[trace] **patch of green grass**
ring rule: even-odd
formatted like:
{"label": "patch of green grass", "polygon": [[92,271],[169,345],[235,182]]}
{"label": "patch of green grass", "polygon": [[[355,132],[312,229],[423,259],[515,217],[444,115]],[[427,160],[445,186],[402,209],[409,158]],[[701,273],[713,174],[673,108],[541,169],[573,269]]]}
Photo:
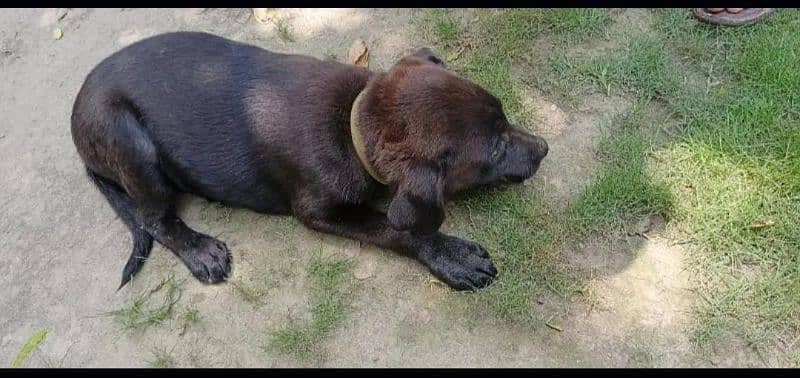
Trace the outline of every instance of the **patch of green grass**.
{"label": "patch of green grass", "polygon": [[[535,39],[544,35],[565,40],[578,40],[596,35],[604,30],[611,20],[607,11],[602,9],[507,9],[500,11],[482,10],[476,12],[477,22],[466,25],[441,10],[431,10],[422,17],[422,28],[428,30],[427,36],[444,54],[446,62],[457,72],[475,81],[500,99],[506,113],[513,119],[524,121],[527,116],[524,111],[519,91],[515,82],[521,78],[514,77],[512,67],[531,55],[530,49]],[[528,76],[544,75],[537,64],[529,64],[524,67]],[[458,61],[449,61],[456,56]]]}
{"label": "patch of green grass", "polygon": [[444,12],[439,10],[433,10],[431,16],[433,24],[433,32],[438,43],[445,48],[454,48],[459,44],[461,35],[465,28],[459,20],[448,18]]}
{"label": "patch of green grass", "polygon": [[314,279],[318,291],[313,299],[312,316],[315,327],[321,334],[328,334],[344,316],[348,305],[349,295],[352,288],[350,284],[352,265],[350,261],[341,260],[335,261],[325,261],[320,258],[311,260],[310,273]]}
{"label": "patch of green grass", "polygon": [[33,351],[35,349],[43,342],[47,335],[47,330],[40,329],[36,330],[21,348],[14,359],[11,364],[11,368],[19,368],[28,358]]}
{"label": "patch of green grass", "polygon": [[[138,295],[134,298],[130,306],[106,313],[112,317],[127,330],[142,330],[154,325],[162,324],[166,319],[171,319],[174,314],[174,307],[181,297],[182,291],[182,281],[176,281],[173,276],[169,276],[161,281],[157,286]],[[154,298],[156,293],[161,293],[160,300]]]}
{"label": "patch of green grass", "polygon": [[317,255],[312,258],[309,268],[309,274],[313,282],[311,298],[311,320],[307,322],[294,321],[285,327],[273,333],[268,340],[268,347],[282,353],[289,354],[301,359],[306,359],[320,352],[320,344],[335,328],[345,316],[349,306],[353,285],[351,274],[352,265],[350,261],[323,259]]}
{"label": "patch of green grass", "polygon": [[235,294],[237,295],[245,301],[252,304],[264,304],[265,291],[259,288],[247,284],[239,279],[229,280],[229,283],[234,290]]}
{"label": "patch of green grass", "polygon": [[[615,171],[613,162],[605,166],[612,172],[599,176],[582,198],[600,198],[599,203],[614,203],[608,199],[623,198],[626,204],[648,204],[651,196],[640,196],[648,189],[640,185],[617,185],[618,181],[637,177],[642,160],[655,161],[654,167],[643,171],[665,185],[673,197],[675,225],[692,241],[689,265],[697,278],[697,292],[702,300],[697,309],[697,326],[694,338],[698,345],[706,346],[732,335],[742,338],[755,348],[779,345],[782,338],[796,339],[800,331],[800,272],[798,268],[800,239],[800,130],[797,126],[800,95],[800,37],[793,32],[800,23],[798,12],[780,12],[766,22],[747,28],[717,28],[691,20],[684,10],[658,11],[657,32],[632,39],[623,55],[599,57],[580,69],[603,91],[611,85],[642,101],[657,100],[675,115],[681,127],[675,140],[654,150],[644,134],[622,132],[614,137],[623,142],[619,146],[634,154],[625,158],[626,166],[638,172]],[[614,218],[601,207],[583,204],[576,208],[589,208],[596,219]]]}
{"label": "patch of green grass", "polygon": [[199,311],[195,308],[188,308],[183,314],[181,318],[183,322],[181,330],[178,336],[182,336],[188,329],[192,325],[196,324],[200,322],[201,318]]}
{"label": "patch of green grass", "polygon": [[161,347],[163,348],[156,348],[151,352],[152,358],[147,361],[148,366],[155,368],[171,368],[176,366],[176,362],[171,350],[166,350],[168,349]]}
{"label": "patch of green grass", "polygon": [[645,340],[641,340],[641,337],[634,336],[632,337],[633,341],[629,344],[629,362],[632,366],[640,368],[651,368],[656,367],[658,361],[652,349]]}
{"label": "patch of green grass", "polygon": [[549,28],[555,35],[565,37],[571,40],[582,40],[589,37],[595,37],[601,34],[611,22],[611,18],[607,9],[595,8],[562,8],[560,9],[543,9],[541,22]]}
{"label": "patch of green grass", "polygon": [[521,115],[522,107],[521,99],[519,95],[515,90],[513,81],[511,77],[511,64],[507,57],[502,51],[483,50],[474,53],[470,56],[466,66],[463,68],[462,73],[476,82],[500,99],[504,109],[512,118]]}
{"label": "patch of green grass", "polygon": [[[680,142],[663,151],[661,156],[674,162],[661,171],[682,199],[680,211],[683,225],[696,242],[692,255],[700,282],[699,292],[704,301],[698,308],[698,326],[695,339],[701,346],[719,340],[719,336],[732,334],[742,338],[755,348],[782,344],[781,338],[800,336],[800,258],[797,253],[800,248],[800,148],[800,130],[797,126],[800,94],[800,35],[794,32],[800,23],[798,12],[784,11],[753,27],[727,31],[704,31],[702,26],[688,25],[669,12],[662,14],[662,27],[669,31],[668,43],[675,49],[684,42],[694,40],[700,48],[695,60],[705,59],[715,62],[719,84],[689,112],[682,109],[687,119],[687,132]],[[703,51],[702,47],[720,47]],[[691,56],[692,51],[680,50]]]}
{"label": "patch of green grass", "polygon": [[319,340],[317,335],[312,326],[292,323],[276,332],[272,335],[269,343],[269,347],[282,353],[289,354],[300,359],[307,359],[313,354],[317,352]]}
{"label": "patch of green grass", "polygon": [[455,219],[467,220],[456,224],[456,229],[470,239],[478,241],[491,253],[493,260],[501,273],[490,287],[467,297],[471,308],[485,307],[500,318],[509,321],[544,320],[545,314],[533,304],[536,298],[547,295],[555,295],[561,298],[568,298],[582,289],[580,280],[574,280],[574,276],[568,272],[559,253],[559,248],[565,240],[568,224],[557,221],[562,213],[545,204],[537,197],[533,197],[522,188],[510,188],[468,193],[456,199]]}
{"label": "patch of green grass", "polygon": [[[602,9],[511,9],[494,14],[488,14],[477,26],[471,40],[478,41],[465,60],[461,73],[483,86],[498,97],[503,104],[505,112],[515,119],[526,120],[527,116],[523,107],[517,81],[524,80],[524,76],[551,76],[551,72],[546,72],[536,64],[523,64],[532,54],[530,50],[537,38],[547,37],[559,40],[580,40],[604,30],[610,20],[607,11]],[[523,67],[526,75],[514,75],[512,68],[516,65]],[[579,27],[570,29],[570,25]]]}
{"label": "patch of green grass", "polygon": [[653,148],[652,144],[643,134],[642,128],[648,127],[646,118],[641,106],[636,106],[633,111],[617,117],[612,123],[611,127],[605,130],[598,146],[598,154],[603,166],[595,179],[576,199],[570,209],[572,217],[582,234],[588,231],[597,231],[651,214],[656,214],[668,217],[672,201],[669,190],[664,185],[654,180],[647,171],[647,158]]}
{"label": "patch of green grass", "polygon": [[664,167],[663,174],[673,185],[682,205],[679,209],[686,231],[695,241],[696,245],[691,256],[699,281],[698,293],[703,301],[698,310],[698,326],[695,339],[701,346],[731,334],[742,337],[754,346],[774,344],[783,335],[797,335],[800,330],[800,299],[800,272],[797,267],[800,260],[797,255],[800,245],[800,209],[796,192],[786,191],[799,176],[790,176],[789,170],[779,170],[769,166],[776,163],[761,164],[721,152],[710,143],[691,139],[662,152],[663,156],[680,161],[672,167]]}
{"label": "patch of green grass", "polygon": [[183,320],[188,324],[194,324],[200,321],[200,314],[198,310],[194,308],[190,308],[185,311],[183,316]]}
{"label": "patch of green grass", "polygon": [[679,89],[682,83],[679,81],[682,77],[675,66],[671,64],[669,52],[662,40],[650,34],[646,34],[632,38],[632,42],[627,46],[626,54],[621,57],[617,56],[602,56],[592,60],[581,69],[581,73],[592,78],[603,93],[611,94],[612,85],[632,91],[635,96],[643,100],[663,99],[675,94]]}

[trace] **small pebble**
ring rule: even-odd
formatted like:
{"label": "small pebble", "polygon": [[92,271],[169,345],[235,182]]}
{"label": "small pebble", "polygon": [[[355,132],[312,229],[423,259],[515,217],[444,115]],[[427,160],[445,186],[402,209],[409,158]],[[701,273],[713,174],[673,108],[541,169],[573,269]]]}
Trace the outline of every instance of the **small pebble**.
{"label": "small pebble", "polygon": [[638,222],[637,225],[637,232],[640,236],[641,235],[645,234],[650,231],[653,224],[650,216],[648,216]]}
{"label": "small pebble", "polygon": [[53,32],[53,39],[58,40],[60,40],[63,36],[63,32],[61,28],[56,28]]}
{"label": "small pebble", "polygon": [[370,256],[362,256],[356,265],[353,270],[353,274],[356,279],[360,280],[364,280],[370,278],[374,276],[376,271],[376,261]]}

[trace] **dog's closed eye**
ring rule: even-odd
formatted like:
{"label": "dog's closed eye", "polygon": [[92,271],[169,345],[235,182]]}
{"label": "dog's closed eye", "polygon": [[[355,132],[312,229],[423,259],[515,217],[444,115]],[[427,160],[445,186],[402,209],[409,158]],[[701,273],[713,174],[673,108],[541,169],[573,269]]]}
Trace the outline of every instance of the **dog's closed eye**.
{"label": "dog's closed eye", "polygon": [[501,157],[502,157],[506,150],[509,139],[508,135],[504,132],[496,141],[491,157],[494,162]]}
{"label": "dog's closed eye", "polygon": [[439,57],[435,56],[431,50],[427,48],[421,48],[412,55],[417,57],[422,58],[442,67],[446,67],[443,61]]}

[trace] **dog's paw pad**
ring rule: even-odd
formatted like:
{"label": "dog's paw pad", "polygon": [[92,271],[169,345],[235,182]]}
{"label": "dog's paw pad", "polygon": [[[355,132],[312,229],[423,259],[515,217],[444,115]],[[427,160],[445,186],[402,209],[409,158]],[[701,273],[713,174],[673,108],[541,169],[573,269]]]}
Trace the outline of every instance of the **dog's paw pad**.
{"label": "dog's paw pad", "polygon": [[224,243],[210,237],[203,237],[194,249],[186,253],[186,263],[189,268],[195,277],[204,282],[211,283],[217,283],[226,280],[230,272],[230,266],[231,256],[228,248]]}

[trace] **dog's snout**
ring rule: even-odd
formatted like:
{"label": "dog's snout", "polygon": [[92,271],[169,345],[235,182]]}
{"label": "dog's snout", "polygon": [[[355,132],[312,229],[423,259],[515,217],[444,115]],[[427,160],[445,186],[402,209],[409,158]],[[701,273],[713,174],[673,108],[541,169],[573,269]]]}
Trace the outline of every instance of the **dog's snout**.
{"label": "dog's snout", "polygon": [[519,127],[515,127],[513,136],[514,135],[528,151],[533,162],[538,163],[549,153],[549,146],[545,139],[530,133]]}
{"label": "dog's snout", "polygon": [[503,169],[503,177],[507,182],[516,183],[521,182],[533,176],[539,168],[542,161],[549,152],[549,146],[545,139],[528,132],[524,129],[519,127],[514,127],[510,133],[514,152],[509,154]]}
{"label": "dog's snout", "polygon": [[535,137],[535,148],[537,152],[536,154],[540,160],[544,158],[548,154],[549,150],[549,146],[548,144],[543,138],[539,137]]}

